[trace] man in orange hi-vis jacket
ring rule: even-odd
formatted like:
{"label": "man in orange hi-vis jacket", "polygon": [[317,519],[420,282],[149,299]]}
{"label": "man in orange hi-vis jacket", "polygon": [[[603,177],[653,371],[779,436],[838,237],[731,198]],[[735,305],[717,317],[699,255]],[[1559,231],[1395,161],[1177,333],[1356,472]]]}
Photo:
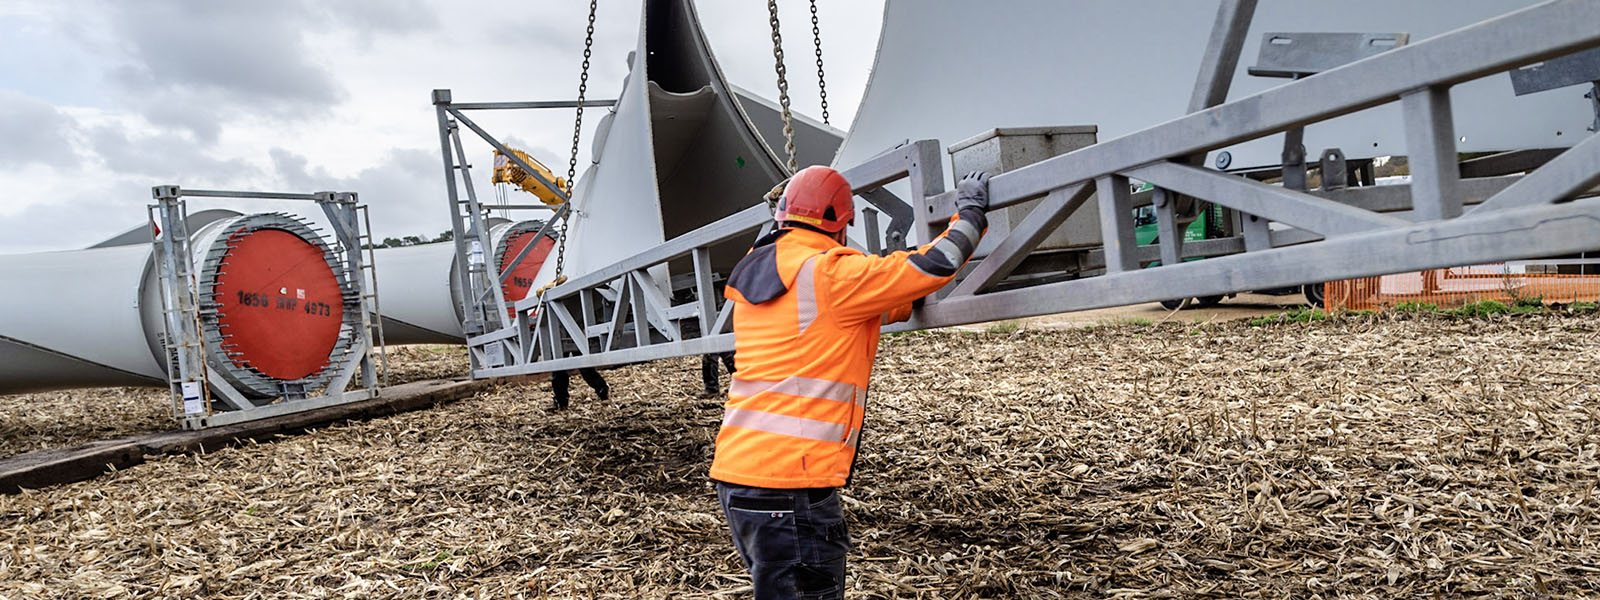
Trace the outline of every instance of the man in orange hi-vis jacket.
{"label": "man in orange hi-vis jacket", "polygon": [[909,319],[913,302],[946,285],[970,257],[986,226],[988,175],[974,172],[959,181],[957,211],[945,232],[922,248],[875,257],[844,246],[846,226],[853,220],[853,194],[847,181],[834,169],[814,165],[793,175],[774,214],[781,228],[760,239],[731,273],[725,292],[734,305],[733,325],[736,341],[736,366],[710,472],[738,551],[750,573],[756,598],[840,598],[844,587],[845,559],[850,543],[837,489],[847,483],[860,440],[870,375],[882,325]]}

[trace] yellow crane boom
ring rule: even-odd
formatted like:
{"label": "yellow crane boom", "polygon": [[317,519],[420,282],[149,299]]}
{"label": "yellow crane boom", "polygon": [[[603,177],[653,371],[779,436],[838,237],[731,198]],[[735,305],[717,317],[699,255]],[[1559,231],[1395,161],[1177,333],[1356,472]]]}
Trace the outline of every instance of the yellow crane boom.
{"label": "yellow crane boom", "polygon": [[535,196],[548,205],[559,205],[565,202],[561,196],[570,192],[570,185],[565,179],[555,176],[548,167],[521,150],[511,149],[512,153],[537,170],[545,180],[553,182],[560,190],[560,195],[542,183],[539,179],[532,176],[497,149],[494,153],[494,163],[492,182],[497,184],[502,183],[510,184]]}

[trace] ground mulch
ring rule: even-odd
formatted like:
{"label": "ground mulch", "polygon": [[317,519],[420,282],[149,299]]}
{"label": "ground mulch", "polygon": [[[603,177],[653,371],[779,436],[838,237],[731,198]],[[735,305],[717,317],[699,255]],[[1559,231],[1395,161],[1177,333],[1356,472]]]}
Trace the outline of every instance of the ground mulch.
{"label": "ground mulch", "polygon": [[175,428],[171,396],[165,388],[119,387],[69,390],[10,395],[0,395],[0,457],[83,444],[90,442]]}
{"label": "ground mulch", "polygon": [[[1382,315],[1274,325],[1166,323],[1040,332],[930,332],[885,337],[876,370],[858,474],[844,495],[853,537],[850,598],[1092,597],[1579,597],[1600,595],[1600,501],[1593,493],[1599,476],[1600,314],[1491,316]],[[0,598],[659,598],[748,596],[706,476],[721,400],[698,397],[699,361],[690,357],[609,371],[614,398],[599,402],[575,377],[572,409],[552,413],[547,382],[508,386],[431,410],[327,427],[306,434],[197,455],[168,457],[90,481],[0,498]]]}
{"label": "ground mulch", "polygon": [[[0,457],[51,449],[69,447],[98,441],[169,430],[177,427],[170,392],[165,388],[120,387],[69,390],[0,396]],[[429,379],[464,377],[468,366],[465,348],[460,346],[419,345],[389,348],[389,385]]]}

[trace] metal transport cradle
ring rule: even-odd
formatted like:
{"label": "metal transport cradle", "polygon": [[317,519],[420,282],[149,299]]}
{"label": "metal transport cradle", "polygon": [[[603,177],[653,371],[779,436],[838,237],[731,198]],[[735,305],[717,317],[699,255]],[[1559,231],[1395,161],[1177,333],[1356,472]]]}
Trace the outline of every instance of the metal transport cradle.
{"label": "metal transport cradle", "polygon": [[[377,395],[376,361],[381,360],[382,337],[369,257],[361,255],[365,213],[353,193],[286,194],[182,189],[171,185],[154,187],[147,222],[86,249],[0,256],[0,307],[13,318],[0,325],[0,392],[9,393],[89,386],[128,385],[170,387],[173,417],[192,430],[368,399]],[[245,198],[316,203],[332,225],[331,240],[302,218],[279,212],[244,214],[222,208],[187,212],[191,198]]]}
{"label": "metal transport cradle", "polygon": [[[157,279],[163,362],[176,416],[187,430],[207,428],[377,398],[384,343],[364,209],[353,192],[321,192],[313,194],[199,190],[167,185],[152,188],[155,204],[149,206],[154,252],[150,260]],[[185,197],[238,198],[316,202],[333,228],[334,245],[328,246],[311,227],[284,213],[249,215],[215,223],[194,233],[189,230]]]}
{"label": "metal transport cradle", "polygon": [[[1202,60],[1188,115],[998,174],[990,181],[991,213],[1037,200],[1014,226],[986,237],[990,250],[894,330],[921,329],[1186,297],[1196,297],[1454,265],[1567,254],[1600,249],[1600,201],[1588,196],[1600,179],[1600,137],[1591,134],[1564,151],[1498,156],[1493,170],[1459,164],[1451,87],[1600,47],[1600,3],[1584,0],[1549,1],[1384,51],[1224,103],[1256,5],[1251,0],[1223,0]],[[772,227],[769,206],[749,196],[749,207],[575,278],[495,312],[507,318],[480,318],[467,334],[474,377],[484,378],[619,364],[732,350],[731,307],[717,292],[727,269],[712,258],[743,251],[755,235]],[[1409,186],[1303,188],[1305,162],[1292,155],[1303,129],[1345,116],[1398,103],[1412,178]],[[939,141],[923,138],[838,166],[857,194],[867,197],[891,184],[907,189],[911,211],[894,215],[890,230],[909,226],[915,239],[931,239],[954,211],[954,192],[946,192]],[[1071,279],[1009,286],[1007,280],[1075,210],[1096,209],[1100,246],[1082,254]],[[1285,133],[1281,186],[1201,166],[1208,152]],[[1235,236],[1183,243],[1184,215],[1207,203],[1220,205],[1238,216]],[[446,116],[448,96],[438,103],[453,213],[461,230],[484,231],[457,208]],[[1160,235],[1157,245],[1135,244],[1134,208],[1153,204]],[[1325,178],[1346,168],[1337,152],[1319,164]],[[873,251],[883,246],[876,224],[866,224],[864,245]],[[487,298],[491,278],[471,282],[472,297]],[[1131,193],[1131,179],[1152,184],[1149,195]],[[457,260],[469,260],[460,243]],[[926,94],[944,93],[929,83]],[[476,314],[491,315],[486,302]]]}

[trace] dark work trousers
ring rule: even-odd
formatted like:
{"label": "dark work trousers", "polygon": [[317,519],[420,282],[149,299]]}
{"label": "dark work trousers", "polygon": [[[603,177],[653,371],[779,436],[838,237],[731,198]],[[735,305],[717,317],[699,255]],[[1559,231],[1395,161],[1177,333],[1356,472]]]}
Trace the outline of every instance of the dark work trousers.
{"label": "dark work trousers", "polygon": [[[568,408],[570,395],[570,372],[566,370],[552,372],[551,379],[554,396],[554,406],[557,410]],[[578,368],[579,373],[582,378],[596,393],[600,400],[607,400],[609,396],[609,386],[603,377],[593,368]]]}
{"label": "dark work trousers", "polygon": [[742,486],[718,482],[716,486],[721,507],[729,524],[733,541],[752,579],[754,597],[758,600],[794,599],[842,599],[846,568],[846,555],[851,545],[837,489],[771,489]]}
{"label": "dark work trousers", "polygon": [[730,375],[735,372],[735,361],[733,351],[724,353],[715,353],[702,355],[702,374],[705,396],[716,396],[720,394],[718,359],[725,366]]}

